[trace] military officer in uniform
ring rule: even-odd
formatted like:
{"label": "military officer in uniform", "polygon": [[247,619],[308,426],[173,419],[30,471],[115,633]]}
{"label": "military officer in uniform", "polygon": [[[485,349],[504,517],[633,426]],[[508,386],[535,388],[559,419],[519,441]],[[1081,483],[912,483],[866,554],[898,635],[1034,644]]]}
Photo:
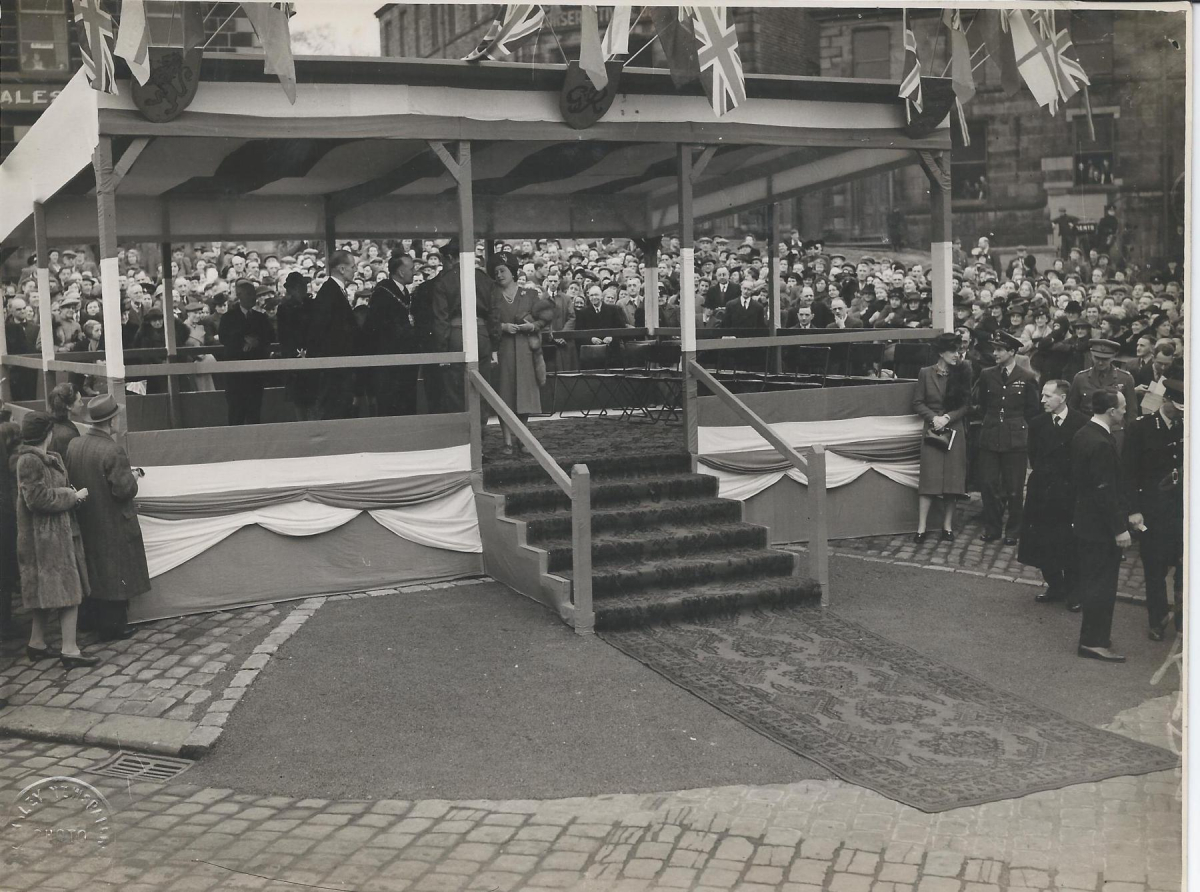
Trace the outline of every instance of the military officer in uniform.
{"label": "military officer in uniform", "polygon": [[[1128,418],[1136,417],[1138,410],[1138,396],[1134,379],[1128,371],[1115,365],[1114,360],[1121,348],[1116,342],[1108,339],[1094,338],[1088,341],[1092,365],[1077,373],[1072,380],[1067,402],[1069,407],[1077,411],[1086,411],[1092,394],[1099,390],[1122,393],[1126,401]],[[1113,433],[1119,449],[1122,448],[1123,430],[1117,428]]]}
{"label": "military officer in uniform", "polygon": [[1022,346],[1020,339],[1005,331],[997,331],[991,342],[996,365],[982,372],[977,386],[979,414],[983,417],[979,445],[979,479],[983,503],[984,542],[991,542],[1003,536],[1004,545],[1016,545],[1022,522],[1023,494],[1026,473],[1028,425],[1040,412],[1040,395],[1035,374],[1016,363],[1017,354]]}
{"label": "military officer in uniform", "polygon": [[1123,458],[1129,526],[1139,533],[1139,545],[1145,579],[1150,639],[1161,642],[1170,619],[1166,591],[1166,575],[1174,567],[1175,629],[1182,631],[1184,486],[1183,481],[1184,431],[1183,408],[1184,386],[1182,364],[1175,364],[1164,380],[1166,391],[1162,407],[1158,412],[1135,419],[1127,428]]}

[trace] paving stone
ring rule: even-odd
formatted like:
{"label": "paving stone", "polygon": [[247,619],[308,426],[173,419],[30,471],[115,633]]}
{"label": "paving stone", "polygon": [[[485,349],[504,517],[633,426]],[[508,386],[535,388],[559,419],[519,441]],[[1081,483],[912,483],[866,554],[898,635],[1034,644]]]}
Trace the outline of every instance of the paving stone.
{"label": "paving stone", "polygon": [[872,884],[872,878],[857,874],[843,873],[833,873],[828,887],[831,892],[870,892]]}

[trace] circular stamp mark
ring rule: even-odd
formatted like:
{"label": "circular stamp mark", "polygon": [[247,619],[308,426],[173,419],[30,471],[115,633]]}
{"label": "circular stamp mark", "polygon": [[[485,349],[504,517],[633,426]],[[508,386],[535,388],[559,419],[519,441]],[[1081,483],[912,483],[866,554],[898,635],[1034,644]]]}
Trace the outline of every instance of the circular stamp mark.
{"label": "circular stamp mark", "polygon": [[4,827],[7,845],[0,849],[7,864],[32,865],[52,856],[110,859],[113,833],[111,806],[100,791],[83,780],[63,776],[55,776],[36,781],[22,789],[8,811]]}

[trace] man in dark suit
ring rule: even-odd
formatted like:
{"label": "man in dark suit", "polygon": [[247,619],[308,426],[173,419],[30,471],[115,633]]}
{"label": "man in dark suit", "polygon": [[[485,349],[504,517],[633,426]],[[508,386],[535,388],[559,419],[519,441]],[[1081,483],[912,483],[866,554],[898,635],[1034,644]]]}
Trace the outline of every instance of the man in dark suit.
{"label": "man in dark suit", "polygon": [[[375,355],[411,353],[418,351],[410,287],[414,277],[415,261],[411,255],[401,252],[392,254],[388,261],[388,278],[376,284],[370,299],[365,327],[369,352]],[[417,365],[378,367],[371,370],[379,416],[416,414]]]}
{"label": "man in dark suit", "polygon": [[712,314],[718,310],[727,306],[730,301],[741,297],[741,287],[736,283],[731,283],[729,279],[729,271],[727,267],[721,266],[715,271],[715,281],[706,294],[703,303],[704,317],[703,321],[707,323]]}
{"label": "man in dark suit", "polygon": [[[347,282],[352,281],[356,267],[353,256],[346,250],[334,251],[329,260],[329,277],[318,291],[311,304],[306,354],[309,358],[322,357],[344,357],[354,355],[357,326],[346,290]],[[324,369],[320,373],[315,416],[321,420],[353,417],[354,375],[352,368]]]}
{"label": "man in dark suit", "polygon": [[1028,458],[1032,470],[1028,480],[1018,555],[1019,562],[1040,568],[1048,588],[1034,598],[1039,603],[1064,600],[1073,612],[1079,609],[1077,578],[1078,564],[1071,524],[1074,505],[1071,470],[1071,443],[1074,435],[1089,419],[1087,415],[1067,408],[1066,401],[1069,385],[1065,380],[1058,379],[1045,382],[1041,395],[1043,413],[1030,422],[1028,433]]}
{"label": "man in dark suit", "polygon": [[1126,412],[1125,396],[1121,393],[1102,390],[1094,393],[1090,400],[1092,419],[1077,432],[1072,440],[1071,455],[1074,496],[1073,522],[1079,562],[1079,590],[1082,596],[1083,614],[1078,650],[1078,656],[1110,662],[1125,662],[1125,657],[1111,650],[1111,626],[1122,553],[1131,543],[1124,498],[1121,459],[1112,431],[1120,425]]}
{"label": "man in dark suit", "polygon": [[724,314],[719,327],[727,329],[766,329],[766,313],[762,303],[746,295],[739,294],[736,298],[728,301],[724,306]]}
{"label": "man in dark suit", "polygon": [[[980,435],[979,474],[983,504],[984,543],[1003,537],[1004,545],[1016,545],[1022,522],[1023,491],[1026,474],[1028,423],[1039,414],[1039,395],[1036,378],[1032,372],[1016,364],[1016,356],[1023,344],[1018,338],[1005,331],[996,331],[991,343],[996,365],[983,371],[978,382],[978,409],[983,418]],[[1003,521],[1007,510],[1007,525]]]}
{"label": "man in dark suit", "polygon": [[[224,359],[235,361],[269,358],[272,332],[270,320],[255,308],[257,299],[255,282],[240,279],[235,286],[236,303],[220,318],[219,339],[224,349]],[[260,424],[263,394],[265,383],[263,372],[225,374],[225,390],[229,425]]]}
{"label": "man in dark suit", "polygon": [[1182,630],[1184,484],[1184,421],[1183,417],[1184,377],[1182,364],[1173,365],[1164,381],[1166,393],[1159,412],[1141,417],[1128,424],[1122,457],[1129,525],[1139,533],[1139,549],[1144,572],[1149,623],[1149,635],[1152,640],[1162,640],[1170,617],[1166,593],[1166,575],[1174,567],[1175,625],[1177,632]]}
{"label": "man in dark suit", "polygon": [[[460,271],[461,259],[457,241],[453,240],[440,249],[444,260],[442,270],[432,281],[429,291],[429,302],[432,313],[434,352],[460,352],[464,349]],[[474,268],[476,339],[478,347],[478,371],[485,380],[491,382],[492,352],[500,337],[499,324],[496,313],[496,285],[482,269]],[[441,371],[441,405],[444,411],[464,411],[466,407],[466,367],[464,363],[452,363]],[[481,414],[485,423],[488,415],[488,403],[481,399]],[[468,253],[468,262],[474,262]]]}
{"label": "man in dark suit", "polygon": [[[614,303],[605,302],[601,285],[593,284],[588,288],[587,301],[584,307],[575,314],[575,330],[581,331],[624,328],[628,327],[628,319],[624,312]],[[591,345],[610,344],[614,341],[610,335],[603,338],[593,337],[590,341]]]}

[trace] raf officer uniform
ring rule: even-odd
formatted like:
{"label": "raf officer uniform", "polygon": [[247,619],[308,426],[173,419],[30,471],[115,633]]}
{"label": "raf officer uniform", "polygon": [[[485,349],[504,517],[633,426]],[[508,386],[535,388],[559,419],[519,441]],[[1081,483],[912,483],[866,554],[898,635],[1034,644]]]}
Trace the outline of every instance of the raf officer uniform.
{"label": "raf officer uniform", "polygon": [[[979,474],[983,503],[984,541],[1000,538],[1002,529],[1006,546],[1017,544],[1017,535],[1022,523],[1022,504],[1027,462],[1028,422],[1041,412],[1036,378],[1032,372],[1015,363],[1015,355],[1004,366],[996,365],[983,371],[978,382],[978,406],[983,417],[979,443]],[[1015,352],[1022,346],[1020,340],[1007,332],[999,331],[993,337],[993,345]],[[1006,508],[1009,522],[1003,524]]]}
{"label": "raf officer uniform", "polygon": [[[1128,427],[1123,455],[1127,505],[1130,515],[1141,514],[1145,530],[1139,537],[1139,548],[1144,571],[1151,638],[1160,640],[1169,615],[1166,592],[1166,575],[1174,567],[1175,625],[1177,630],[1182,630],[1184,488],[1183,484],[1184,420],[1181,415],[1172,421],[1161,411],[1135,419]],[[1167,398],[1180,407],[1183,400],[1182,369],[1174,370],[1166,382]]]}
{"label": "raf officer uniform", "polygon": [[1064,403],[1058,413],[1043,413],[1030,422],[1028,436],[1028,457],[1032,469],[1028,479],[1018,557],[1020,563],[1039,567],[1048,589],[1036,599],[1040,601],[1064,600],[1074,610],[1079,601],[1077,580],[1078,566],[1072,522],[1074,506],[1071,460],[1072,437],[1090,420],[1086,414],[1069,409]]}

